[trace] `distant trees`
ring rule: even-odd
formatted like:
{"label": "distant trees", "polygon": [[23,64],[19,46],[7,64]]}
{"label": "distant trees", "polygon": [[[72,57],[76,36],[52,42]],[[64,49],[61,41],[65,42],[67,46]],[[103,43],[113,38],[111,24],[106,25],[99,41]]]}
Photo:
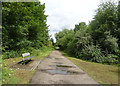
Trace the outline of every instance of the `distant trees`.
{"label": "distant trees", "polygon": [[2,8],[2,39],[3,53],[6,52],[18,52],[19,50],[19,53],[24,51],[28,51],[32,49],[32,48],[37,49],[41,48],[43,46],[47,46],[49,38],[48,31],[48,27],[46,23],[46,21],[47,15],[43,14],[45,13],[45,4],[42,5],[40,2],[3,2],[2,5],[3,5]]}
{"label": "distant trees", "polygon": [[78,25],[76,24],[74,29],[74,33],[75,32],[79,30],[87,27],[86,23],[84,22],[79,23]]}
{"label": "distant trees", "polygon": [[72,38],[74,33],[73,30],[64,29],[64,30],[60,32],[55,34],[57,43],[58,46],[62,48],[60,49],[64,49],[67,48],[68,41],[71,41],[71,37]]}
{"label": "distant trees", "polygon": [[50,38],[50,40],[52,43],[53,46],[54,44],[54,39],[52,38]]}
{"label": "distant trees", "polygon": [[[120,20],[119,17],[119,4],[118,6],[113,2],[107,1],[109,2],[103,2],[103,3],[99,5],[99,7],[96,12],[96,14],[93,19],[90,23],[91,24],[87,25],[83,22],[82,22],[77,25],[74,26],[76,27],[72,30],[66,30],[66,29],[58,33],[56,33],[57,44],[62,50],[66,50],[69,54],[73,55],[78,58],[84,59],[85,60],[89,60],[94,62],[105,63],[112,64],[116,64],[118,63],[118,59],[120,55],[120,44],[119,46],[120,40],[120,35],[119,30],[120,32],[120,27],[118,24]],[[69,37],[69,41],[68,39]],[[73,33],[70,33],[71,32]]]}

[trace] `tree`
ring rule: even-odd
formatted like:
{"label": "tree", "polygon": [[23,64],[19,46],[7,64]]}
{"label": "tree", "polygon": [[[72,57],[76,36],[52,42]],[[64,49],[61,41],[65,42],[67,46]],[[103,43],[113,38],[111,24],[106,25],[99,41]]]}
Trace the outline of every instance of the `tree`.
{"label": "tree", "polygon": [[75,32],[81,29],[85,29],[87,26],[85,22],[81,22],[77,25],[76,23],[74,30]]}
{"label": "tree", "polygon": [[57,45],[62,49],[68,48],[67,47],[67,43],[72,40],[74,34],[73,30],[64,29],[64,30],[60,32],[55,34],[55,36],[57,40],[56,46]]}
{"label": "tree", "polygon": [[91,33],[93,40],[94,44],[97,45],[95,44],[100,44],[101,47],[104,51],[105,49],[104,42],[107,38],[108,35],[111,35],[116,38],[118,37],[117,34],[118,34],[117,21],[117,7],[115,3],[113,2],[107,1],[109,2],[105,2],[101,4],[100,3],[99,9],[98,7],[97,12],[95,16],[93,22],[92,20],[89,26],[90,29],[91,27]]}
{"label": "tree", "polygon": [[43,14],[45,13],[45,4],[41,5],[41,3],[39,2],[3,2],[2,5],[3,5],[2,10],[2,17],[3,25],[2,23],[3,31],[3,47],[5,47],[5,50],[11,51],[10,50],[18,51],[23,49],[27,49],[29,47],[39,48],[47,44],[49,38],[48,31],[48,27],[46,23],[46,21],[47,15]]}
{"label": "tree", "polygon": [[51,40],[53,47],[54,45],[54,39],[52,38],[50,38],[50,42]]}
{"label": "tree", "polygon": [[58,33],[56,33],[57,45],[69,54],[81,59],[87,60],[100,63],[117,64],[118,62],[118,57],[120,56],[120,52],[119,48],[118,43],[120,44],[120,23],[119,25],[120,17],[120,1],[118,7],[114,2],[109,1],[101,3],[96,11],[96,14],[91,22],[87,25],[83,22],[78,23],[80,24],[76,24],[74,29],[72,30],[74,31],[66,30],[66,29]]}
{"label": "tree", "polygon": [[119,48],[120,46],[120,0],[118,3],[118,22],[117,26],[118,30],[116,32],[118,33],[116,33],[118,40]]}

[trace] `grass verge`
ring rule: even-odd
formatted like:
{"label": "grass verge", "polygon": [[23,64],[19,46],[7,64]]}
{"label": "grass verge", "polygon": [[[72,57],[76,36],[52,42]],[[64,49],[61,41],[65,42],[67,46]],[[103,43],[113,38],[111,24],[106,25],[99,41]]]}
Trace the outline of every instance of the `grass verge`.
{"label": "grass verge", "polygon": [[118,84],[118,67],[113,65],[112,67],[112,65],[108,65],[97,63],[84,61],[80,59],[74,58],[76,57],[70,57],[66,55],[68,54],[63,53],[68,59],[80,68],[85,72],[91,77],[99,83],[102,84]]}
{"label": "grass verge", "polygon": [[[10,68],[9,69],[10,65],[11,65],[22,60],[22,57],[19,57],[17,58],[4,59],[3,61],[3,63],[2,66],[3,64],[2,69],[2,84],[28,84],[32,77],[35,72],[35,70],[30,71],[24,70],[14,70]],[[32,56],[36,56],[35,57],[31,59],[35,60],[42,60],[52,52],[50,51],[54,51],[53,50],[52,48],[45,48],[38,50],[34,50],[32,54]]]}

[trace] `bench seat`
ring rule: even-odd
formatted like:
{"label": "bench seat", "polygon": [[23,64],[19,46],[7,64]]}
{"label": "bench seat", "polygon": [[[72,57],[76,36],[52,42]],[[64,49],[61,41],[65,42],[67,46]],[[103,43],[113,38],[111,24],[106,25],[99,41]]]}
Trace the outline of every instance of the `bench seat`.
{"label": "bench seat", "polygon": [[35,56],[31,56],[31,57],[26,58],[22,61],[29,60],[33,57]]}

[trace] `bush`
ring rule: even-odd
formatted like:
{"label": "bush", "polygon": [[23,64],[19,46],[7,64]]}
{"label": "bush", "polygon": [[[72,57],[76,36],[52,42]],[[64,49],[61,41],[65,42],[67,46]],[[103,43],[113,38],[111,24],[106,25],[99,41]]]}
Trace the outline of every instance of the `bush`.
{"label": "bush", "polygon": [[20,49],[24,48],[25,49],[26,49],[32,45],[32,42],[27,40],[23,40],[21,41],[16,44],[17,48],[17,50]]}
{"label": "bush", "polygon": [[[73,41],[68,42],[68,44],[67,45],[70,52],[71,53],[75,55],[75,56],[79,58],[81,54],[81,51],[84,47],[89,45],[92,44],[92,40],[91,35],[83,30],[80,30],[76,32],[72,40]],[[71,49],[71,50],[70,51],[70,49]]]}
{"label": "bush", "polygon": [[24,48],[18,51],[12,51],[14,50],[3,52],[3,57],[1,58],[5,59],[14,58],[22,56],[21,55],[21,54],[29,52],[30,53],[32,53],[35,49],[32,47],[27,47],[29,48],[25,49]]}
{"label": "bush", "polygon": [[104,43],[104,47],[107,51],[108,49],[108,52],[115,52],[118,48],[117,40],[119,40],[117,38],[113,37],[110,35],[108,35],[105,40]]}
{"label": "bush", "polygon": [[17,51],[7,51],[3,53],[3,57],[1,58],[5,59],[18,57],[19,55]]}
{"label": "bush", "polygon": [[105,56],[101,51],[101,50],[98,46],[90,45],[88,46],[86,46],[86,47],[82,49],[81,54],[80,52],[78,57],[82,59],[87,60],[94,62],[101,63],[114,64],[118,64],[119,63],[118,59],[119,61],[119,56],[112,54],[107,54],[107,57],[105,57]]}
{"label": "bush", "polygon": [[120,50],[118,49],[115,51],[116,55],[120,57]]}
{"label": "bush", "polygon": [[99,47],[98,46],[90,45],[89,46],[85,46],[82,50],[80,55],[80,59],[81,58],[85,60],[89,60],[95,62],[104,63],[105,60],[104,55],[101,51]]}
{"label": "bush", "polygon": [[116,55],[112,54],[108,54],[107,58],[106,56],[105,59],[105,63],[112,64],[118,64],[119,63],[118,59],[119,61],[119,57]]}
{"label": "bush", "polygon": [[71,55],[75,55],[76,51],[76,49],[74,41],[70,41],[72,42],[68,42],[67,47],[67,49],[65,49],[66,52]]}

